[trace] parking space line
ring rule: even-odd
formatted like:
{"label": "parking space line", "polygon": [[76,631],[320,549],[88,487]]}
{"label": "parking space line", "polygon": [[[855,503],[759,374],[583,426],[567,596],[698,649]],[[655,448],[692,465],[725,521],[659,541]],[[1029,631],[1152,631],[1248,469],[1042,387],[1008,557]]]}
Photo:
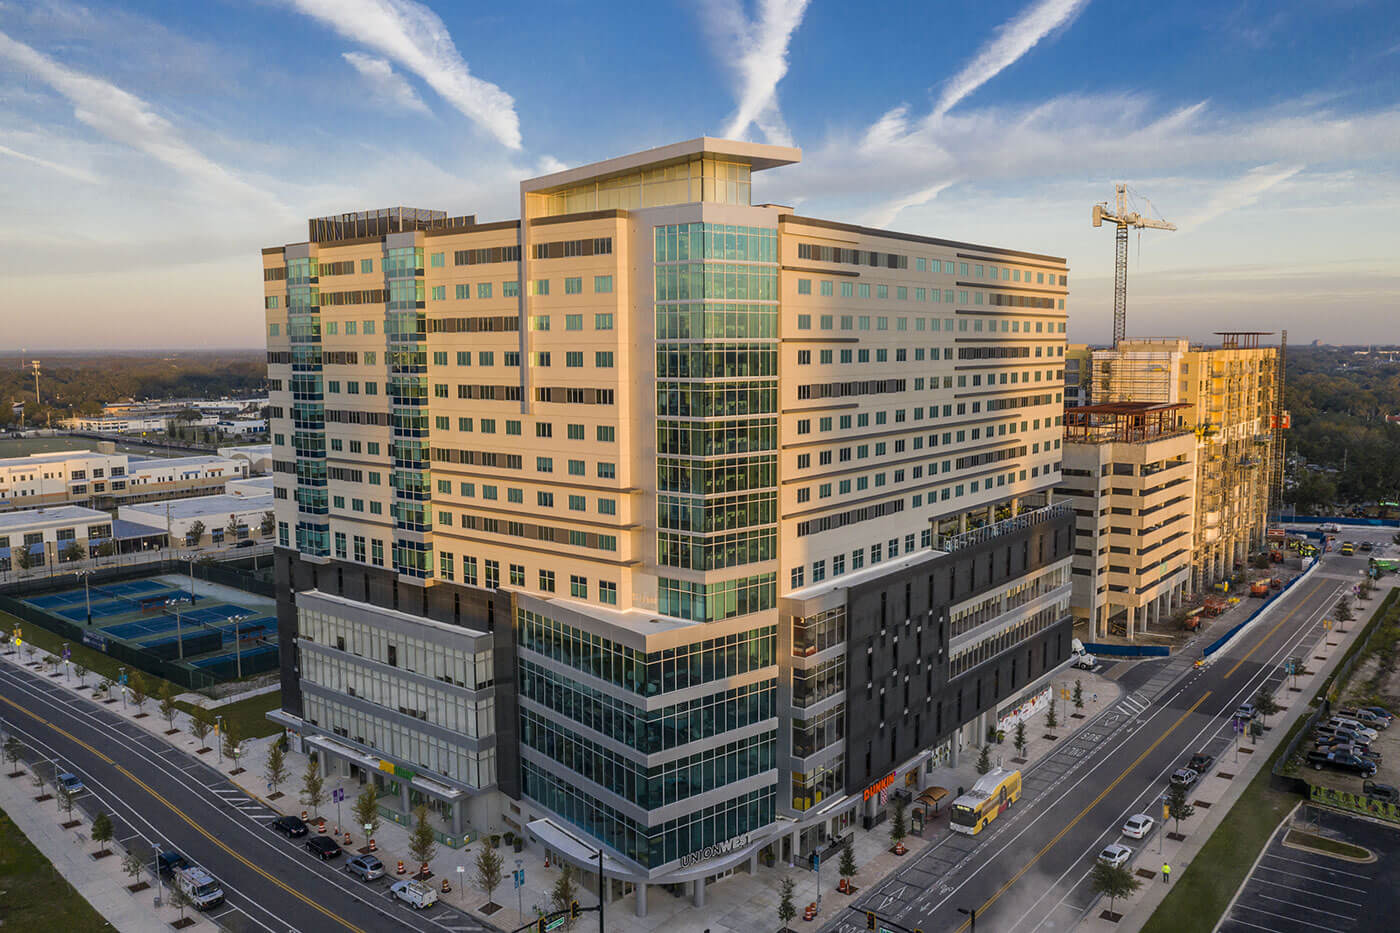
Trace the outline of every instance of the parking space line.
{"label": "parking space line", "polygon": [[[1356,902],[1329,895],[1325,895],[1315,892],[1308,892],[1308,896],[1314,898],[1320,898],[1334,900],[1352,906],[1363,907],[1365,902]],[[1262,884],[1286,888],[1297,891],[1296,885],[1269,881],[1261,878],[1254,878],[1250,881]]]}
{"label": "parking space line", "polygon": [[1290,908],[1305,909],[1315,912],[1327,914],[1341,920],[1354,920],[1359,919],[1348,915],[1343,915],[1336,911],[1322,908],[1310,907],[1304,904],[1296,903],[1279,898],[1264,894],[1261,892],[1256,892],[1256,896],[1263,899],[1273,901],[1284,905]]}
{"label": "parking space line", "polygon": [[1369,881],[1373,877],[1370,875],[1336,869],[1316,863],[1300,859],[1280,855],[1270,852],[1266,852],[1264,856],[1296,863],[1331,873],[1347,875]]}
{"label": "parking space line", "polygon": [[1264,910],[1261,908],[1253,907],[1247,904],[1237,903],[1235,909],[1245,909],[1264,914],[1291,922],[1335,933],[1336,928],[1333,926],[1324,926],[1297,918]]}
{"label": "parking space line", "polygon": [[1258,868],[1259,871],[1268,871],[1288,875],[1292,877],[1301,878],[1320,884],[1337,887],[1361,893],[1365,893],[1366,889],[1321,880],[1310,875],[1286,871],[1282,869],[1271,868],[1261,864]]}
{"label": "parking space line", "polygon": [[[1270,927],[1261,926],[1238,918],[1231,917],[1226,919],[1225,924],[1234,923],[1260,930],[1268,931],[1266,933],[1280,933],[1282,932]],[[1224,924],[1221,925],[1223,929]]]}

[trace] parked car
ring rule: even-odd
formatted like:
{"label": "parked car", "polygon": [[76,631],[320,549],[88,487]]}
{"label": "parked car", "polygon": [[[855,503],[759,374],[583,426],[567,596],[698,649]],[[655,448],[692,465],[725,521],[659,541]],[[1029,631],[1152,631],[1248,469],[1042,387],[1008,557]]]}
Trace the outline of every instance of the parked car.
{"label": "parked car", "polygon": [[224,903],[225,894],[218,882],[201,867],[191,865],[175,871],[173,880],[195,908],[199,910],[209,910]]}
{"label": "parked car", "polygon": [[1382,707],[1376,706],[1366,706],[1361,709],[1382,717],[1389,723],[1394,721],[1394,714]]}
{"label": "parked car", "polygon": [[1373,776],[1379,768],[1374,761],[1356,755],[1334,751],[1314,751],[1308,753],[1307,760],[1317,771],[1327,767],[1338,770],[1361,775],[1368,778]]}
{"label": "parked car", "polygon": [[390,887],[392,896],[416,909],[422,909],[432,906],[437,900],[437,893],[431,886],[415,880],[398,881]]}
{"label": "parked car", "polygon": [[179,851],[171,849],[160,852],[157,858],[157,868],[161,877],[170,878],[174,872],[187,867],[191,864]]}
{"label": "parked car", "polygon": [[345,868],[347,872],[358,875],[362,880],[367,882],[379,879],[384,876],[384,865],[375,855],[366,854],[356,856],[348,859]]}
{"label": "parked car", "polygon": [[1251,703],[1247,702],[1239,705],[1233,716],[1233,718],[1246,722],[1253,720],[1256,715],[1255,706]]}
{"label": "parked car", "polygon": [[1339,729],[1346,729],[1356,734],[1363,736],[1369,741],[1374,741],[1378,736],[1377,730],[1371,729],[1355,719],[1338,716],[1333,716],[1327,723]]}
{"label": "parked car", "polygon": [[1198,752],[1191,757],[1186,767],[1200,774],[1204,774],[1208,770],[1215,760],[1213,756],[1204,752]]}
{"label": "parked car", "polygon": [[305,822],[298,817],[291,815],[278,817],[271,824],[272,829],[290,838],[296,838],[306,836],[308,832],[308,828]]}
{"label": "parked car", "polygon": [[1379,714],[1368,708],[1346,708],[1338,711],[1338,716],[1353,719],[1370,728],[1377,729],[1385,729],[1390,725],[1391,721],[1390,717]]}
{"label": "parked car", "polygon": [[1363,784],[1363,792],[1366,796],[1391,803],[1400,804],[1400,789],[1388,784],[1379,783],[1367,780]]}
{"label": "parked car", "polygon": [[70,772],[64,772],[57,775],[57,783],[71,794],[76,794],[85,790],[85,786],[81,779],[76,775]]}
{"label": "parked car", "polygon": [[338,844],[328,836],[314,836],[303,843],[306,849],[325,861],[339,856],[342,850]]}
{"label": "parked car", "polygon": [[1105,847],[1098,855],[1099,861],[1112,867],[1119,867],[1128,862],[1132,855],[1132,850],[1127,846],[1117,843],[1112,843]]}
{"label": "parked car", "polygon": [[1336,752],[1356,755],[1375,762],[1378,764],[1382,761],[1382,754],[1378,751],[1372,750],[1369,746],[1361,745],[1337,745],[1332,747],[1328,750]]}
{"label": "parked car", "polygon": [[1173,772],[1170,778],[1170,783],[1186,787],[1193,785],[1199,779],[1199,773],[1189,768],[1180,768]]}
{"label": "parked car", "polygon": [[1156,824],[1154,818],[1145,814],[1138,814],[1131,817],[1126,821],[1121,830],[1122,834],[1130,838],[1141,839],[1148,835]]}
{"label": "parked car", "polygon": [[1321,749],[1329,749],[1341,747],[1357,748],[1365,751],[1371,747],[1366,743],[1356,740],[1352,737],[1332,735],[1316,737],[1315,747]]}
{"label": "parked car", "polygon": [[1368,740],[1363,736],[1348,728],[1341,728],[1324,724],[1317,727],[1315,731],[1317,736],[1324,738],[1334,738],[1348,744],[1369,744]]}

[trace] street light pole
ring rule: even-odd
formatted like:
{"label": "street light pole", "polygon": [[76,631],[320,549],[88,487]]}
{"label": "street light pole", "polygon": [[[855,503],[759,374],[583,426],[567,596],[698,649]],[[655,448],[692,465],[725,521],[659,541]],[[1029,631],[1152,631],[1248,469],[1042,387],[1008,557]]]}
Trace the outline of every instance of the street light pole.
{"label": "street light pole", "polygon": [[219,763],[222,764],[222,751],[223,741],[222,716],[216,716],[216,732],[220,737],[217,743],[218,747]]}
{"label": "street light pole", "polygon": [[[600,847],[597,853],[599,869],[599,933],[604,933],[604,929],[605,887],[606,881],[603,868],[604,856],[603,850]],[[703,886],[703,877],[700,882]]]}
{"label": "street light pole", "polygon": [[521,876],[523,860],[518,858],[515,860],[516,870],[516,875],[514,879],[518,897],[518,912],[523,917],[523,881]]}
{"label": "street light pole", "polygon": [[241,680],[241,658],[242,650],[241,645],[240,628],[241,622],[245,620],[248,616],[240,614],[232,617],[230,621],[234,622],[235,632],[235,645],[236,675],[237,679]]}

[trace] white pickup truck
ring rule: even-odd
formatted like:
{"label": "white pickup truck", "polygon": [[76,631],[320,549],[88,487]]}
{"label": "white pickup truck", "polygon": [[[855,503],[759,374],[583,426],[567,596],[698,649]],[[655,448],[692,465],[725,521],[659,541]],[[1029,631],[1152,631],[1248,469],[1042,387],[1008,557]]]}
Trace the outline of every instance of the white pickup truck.
{"label": "white pickup truck", "polygon": [[1078,669],[1091,670],[1096,666],[1097,660],[1095,656],[1087,652],[1082,642],[1077,638],[1072,640],[1071,647],[1071,666]]}

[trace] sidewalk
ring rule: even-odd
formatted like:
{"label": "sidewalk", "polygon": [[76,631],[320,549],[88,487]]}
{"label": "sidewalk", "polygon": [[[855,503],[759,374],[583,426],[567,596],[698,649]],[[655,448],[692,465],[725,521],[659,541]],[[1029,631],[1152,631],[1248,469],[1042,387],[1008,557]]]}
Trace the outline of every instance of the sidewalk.
{"label": "sidewalk", "polygon": [[[1135,860],[1128,867],[1140,875],[1144,886],[1130,899],[1119,899],[1116,909],[1123,917],[1116,923],[1100,918],[1108,902],[1098,899],[1077,928],[1085,933],[1135,933],[1147,923],[1170,889],[1159,877],[1162,863],[1172,866],[1172,875],[1179,878],[1284,740],[1297,716],[1306,715],[1311,697],[1379,606],[1383,595],[1379,589],[1365,605],[1367,617],[1351,622],[1345,634],[1318,630],[1315,641],[1303,640],[1297,653],[1306,659],[1308,674],[1297,679],[1296,687],[1285,678],[1273,696],[1282,710],[1271,717],[1272,725],[1256,745],[1241,737],[1217,758],[1211,774],[1202,778],[1192,789],[1188,799],[1197,806],[1195,815],[1181,822],[1181,840],[1172,840],[1170,835],[1138,848]],[[1169,821],[1165,829],[1175,830],[1175,821]]]}
{"label": "sidewalk", "polygon": [[[99,847],[89,839],[91,824],[75,805],[71,817],[61,810],[55,799],[36,803],[39,792],[32,780],[32,769],[26,764],[21,763],[22,776],[9,778],[11,767],[7,761],[0,769],[0,806],[34,845],[111,926],[122,933],[163,933],[180,915],[175,908],[164,906],[158,910],[153,907],[154,886],[134,894],[127,889],[133,880],[122,868],[123,848],[114,842],[108,845],[111,854],[98,860],[93,854]],[[187,930],[209,930],[212,926],[194,910],[186,909],[185,915],[199,922]],[[82,824],[67,830],[60,824],[71,819]],[[52,782],[45,785],[45,793],[52,794]]]}
{"label": "sidewalk", "polygon": [[[778,923],[776,912],[783,880],[790,877],[795,882],[794,899],[800,914],[793,927],[802,928],[801,909],[817,899],[817,874],[805,868],[761,867],[753,876],[742,870],[707,887],[705,908],[695,909],[687,893],[670,893],[658,886],[649,891],[647,917],[637,918],[633,895],[610,901],[605,919],[609,933],[705,933],[750,933]],[[489,915],[482,913],[488,897],[475,883],[475,862],[483,842],[477,841],[459,851],[440,845],[430,864],[435,887],[446,877],[454,889],[442,901],[506,931],[536,919],[536,908],[552,910],[550,892],[560,873],[557,866],[546,868],[540,846],[528,846],[519,855],[501,843],[503,885],[494,891],[491,899],[502,908]],[[211,750],[199,756],[200,745],[188,731],[189,719],[183,712],[176,715],[172,736],[154,701],[147,701],[142,719],[133,706],[116,702],[103,706],[220,771],[251,795],[281,813],[299,815],[305,808],[298,798],[307,763],[306,756],[289,750],[284,757],[288,778],[274,800],[264,776],[267,755],[276,736],[244,741],[236,775],[234,762],[226,756],[220,761],[219,743],[211,733],[202,744]],[[923,776],[923,786],[944,786],[951,792],[940,816],[930,822],[922,837],[907,835],[905,857],[891,853],[887,821],[868,831],[853,827],[857,889],[866,889],[914,858],[947,833],[946,808],[959,788],[975,784],[979,744],[963,747],[956,767],[941,768]],[[1117,702],[1122,692],[1116,683],[1102,674],[1065,669],[1054,681],[1055,690],[1072,690],[1076,680],[1083,682],[1083,718],[1074,718],[1073,703],[1056,695],[1057,728],[1046,729],[1044,709],[1027,721],[1025,761],[1018,761],[1010,731],[1002,744],[992,744],[991,763],[1026,770],[1063,745],[1097,713]],[[335,803],[321,805],[329,830],[351,831],[353,850],[366,845],[362,830],[353,827],[352,805],[361,788],[350,780],[327,776],[324,791],[327,801],[336,787],[346,791],[338,828]],[[407,828],[383,819],[375,837],[378,855],[392,873],[400,858],[412,869]],[[851,897],[836,892],[838,857],[825,861],[821,870],[822,915],[812,929],[847,907]],[[518,894],[509,881],[518,859],[525,870],[525,886]],[[91,700],[92,689],[78,690],[75,677],[65,676],[52,681]],[[120,895],[145,914],[149,904],[120,890]],[[596,896],[579,885],[580,904],[596,904]],[[108,858],[111,867],[120,877],[119,858]],[[100,679],[88,675],[89,688]],[[76,873],[92,873],[90,864]]]}

